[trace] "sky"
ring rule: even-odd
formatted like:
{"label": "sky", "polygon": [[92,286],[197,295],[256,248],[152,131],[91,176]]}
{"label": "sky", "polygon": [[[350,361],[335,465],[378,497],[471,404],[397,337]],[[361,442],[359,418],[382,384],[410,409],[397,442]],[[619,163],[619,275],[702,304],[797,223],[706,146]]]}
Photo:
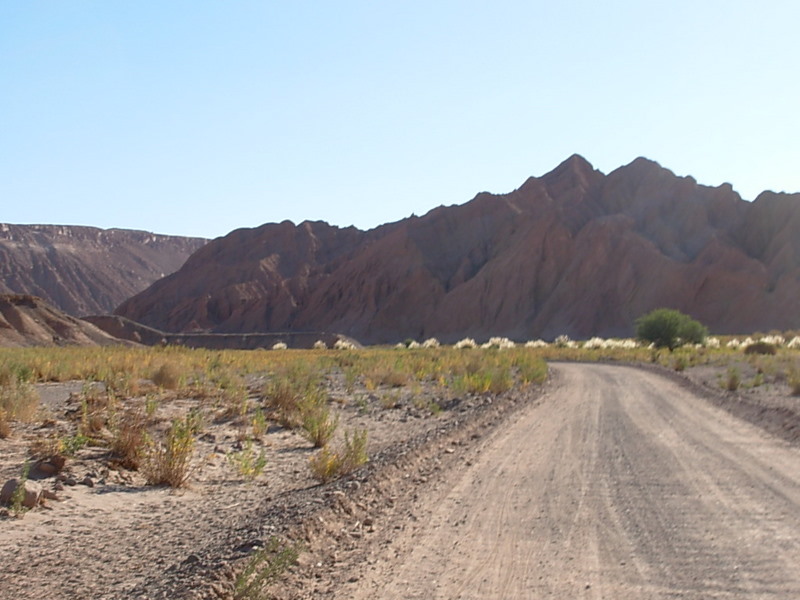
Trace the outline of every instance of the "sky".
{"label": "sky", "polygon": [[507,193],[578,152],[605,174],[642,156],[709,186],[728,182],[748,201],[764,190],[800,192],[800,47],[796,44],[800,5],[796,0],[512,1],[363,0],[209,1],[0,0],[0,222],[65,224],[116,227],[212,238],[267,222],[317,220],[365,229],[445,205],[463,204],[482,191]]}

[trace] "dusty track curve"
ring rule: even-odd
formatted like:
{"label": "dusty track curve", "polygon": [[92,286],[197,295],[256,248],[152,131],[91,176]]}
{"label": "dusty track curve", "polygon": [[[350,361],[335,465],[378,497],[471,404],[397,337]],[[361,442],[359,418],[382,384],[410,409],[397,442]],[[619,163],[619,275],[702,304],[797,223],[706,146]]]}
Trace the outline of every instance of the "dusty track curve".
{"label": "dusty track curve", "polygon": [[336,598],[430,599],[631,598],[745,599],[800,598],[800,451],[717,408],[659,375],[627,367],[561,364],[553,367],[558,384],[541,403],[519,412],[512,424],[487,437],[473,461],[451,474],[419,506],[420,522],[403,529],[362,566],[361,573],[338,591]]}

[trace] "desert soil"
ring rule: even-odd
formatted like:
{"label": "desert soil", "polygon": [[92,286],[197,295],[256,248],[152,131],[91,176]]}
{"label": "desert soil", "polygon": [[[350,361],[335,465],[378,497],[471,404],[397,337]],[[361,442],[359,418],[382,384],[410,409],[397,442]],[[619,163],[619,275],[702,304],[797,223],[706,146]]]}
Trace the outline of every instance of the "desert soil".
{"label": "desert soil", "polygon": [[[270,457],[266,472],[253,483],[236,476],[225,457],[236,447],[236,432],[213,428],[200,440],[192,486],[178,493],[125,480],[130,474],[100,469],[101,462],[85,454],[68,467],[78,480],[89,474],[95,487],[78,485],[61,492],[62,500],[17,518],[0,519],[0,596],[20,600],[58,598],[231,598],[233,576],[273,534],[302,544],[300,563],[268,591],[275,598],[750,598],[800,598],[800,452],[796,437],[797,400],[786,395],[759,403],[685,384],[681,377],[623,366],[555,364],[548,384],[502,395],[451,399],[437,418],[422,413],[406,402],[389,411],[377,400],[364,407],[342,401],[342,426],[369,427],[372,462],[354,475],[322,487],[312,481],[306,464],[313,449],[295,433],[274,427],[263,441]],[[24,436],[17,436],[1,447],[0,476],[14,475],[25,454]],[[61,389],[43,394],[54,413],[62,409]]]}

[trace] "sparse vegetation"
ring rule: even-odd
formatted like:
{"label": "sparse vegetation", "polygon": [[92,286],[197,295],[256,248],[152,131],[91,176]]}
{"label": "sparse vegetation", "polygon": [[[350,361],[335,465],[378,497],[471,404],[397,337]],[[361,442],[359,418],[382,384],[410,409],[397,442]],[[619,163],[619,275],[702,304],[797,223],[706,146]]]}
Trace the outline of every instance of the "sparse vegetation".
{"label": "sparse vegetation", "polygon": [[[213,351],[178,348],[141,348],[0,350],[0,371],[13,388],[31,392],[27,425],[0,407],[0,437],[12,435],[0,445],[14,447],[15,456],[24,456],[30,443],[32,466],[59,456],[67,462],[60,476],[76,478],[78,487],[91,472],[96,486],[186,485],[190,480],[193,487],[221,484],[234,493],[261,493],[247,482],[255,480],[268,496],[276,497],[291,485],[307,488],[309,481],[327,482],[347,475],[367,461],[368,431],[381,449],[388,443],[384,436],[424,430],[445,430],[450,424],[498,401],[497,395],[545,380],[548,359],[561,360],[646,362],[651,359],[663,368],[682,371],[714,387],[744,392],[753,398],[800,395],[800,374],[797,349],[756,335],[731,345],[732,336],[707,337],[705,346],[685,345],[669,353],[629,339],[571,340],[561,335],[557,344],[539,340],[512,344],[491,338],[464,345],[472,351],[427,341],[400,351],[389,347],[347,350]],[[279,556],[285,546],[253,555],[253,567],[237,579],[237,598],[266,598],[277,589],[270,585],[290,563]],[[71,398],[52,413],[52,400],[43,393],[42,409],[34,384],[74,378],[86,380],[84,387],[70,383]],[[759,342],[774,344],[775,354],[745,353],[745,348]],[[344,492],[367,472],[335,488]],[[237,506],[244,496],[236,496],[223,506]]]}
{"label": "sparse vegetation", "polygon": [[17,486],[12,495],[10,504],[12,514],[18,518],[23,516],[27,509],[24,505],[25,493],[25,485],[28,480],[30,471],[30,463],[26,462],[23,467]]}
{"label": "sparse vegetation", "polygon": [[255,552],[244,569],[236,578],[234,586],[234,599],[239,600],[264,600],[270,597],[266,593],[267,586],[273,582],[287,569],[296,563],[300,553],[299,545],[283,543],[276,537],[271,537],[267,546]]}
{"label": "sparse vegetation", "polygon": [[240,451],[229,454],[228,459],[231,464],[234,465],[238,473],[244,478],[248,480],[252,480],[259,476],[263,471],[267,463],[266,455],[263,449],[257,452],[255,449],[252,441],[248,439]]}
{"label": "sparse vegetation", "polygon": [[38,395],[28,379],[30,375],[29,371],[23,367],[11,368],[7,367],[0,369],[0,411],[5,417],[0,417],[0,421],[8,422],[15,420],[26,422],[34,419],[38,410],[39,400]]}

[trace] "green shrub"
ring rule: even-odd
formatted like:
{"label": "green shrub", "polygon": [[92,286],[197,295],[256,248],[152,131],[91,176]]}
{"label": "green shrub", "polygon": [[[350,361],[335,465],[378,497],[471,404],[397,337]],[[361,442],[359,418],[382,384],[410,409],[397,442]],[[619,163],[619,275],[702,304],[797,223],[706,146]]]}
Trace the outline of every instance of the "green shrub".
{"label": "green shrub", "polygon": [[657,347],[666,347],[672,350],[686,343],[692,343],[699,344],[703,342],[709,332],[702,324],[677,310],[660,308],[636,319],[636,336],[644,342],[653,344]]}

